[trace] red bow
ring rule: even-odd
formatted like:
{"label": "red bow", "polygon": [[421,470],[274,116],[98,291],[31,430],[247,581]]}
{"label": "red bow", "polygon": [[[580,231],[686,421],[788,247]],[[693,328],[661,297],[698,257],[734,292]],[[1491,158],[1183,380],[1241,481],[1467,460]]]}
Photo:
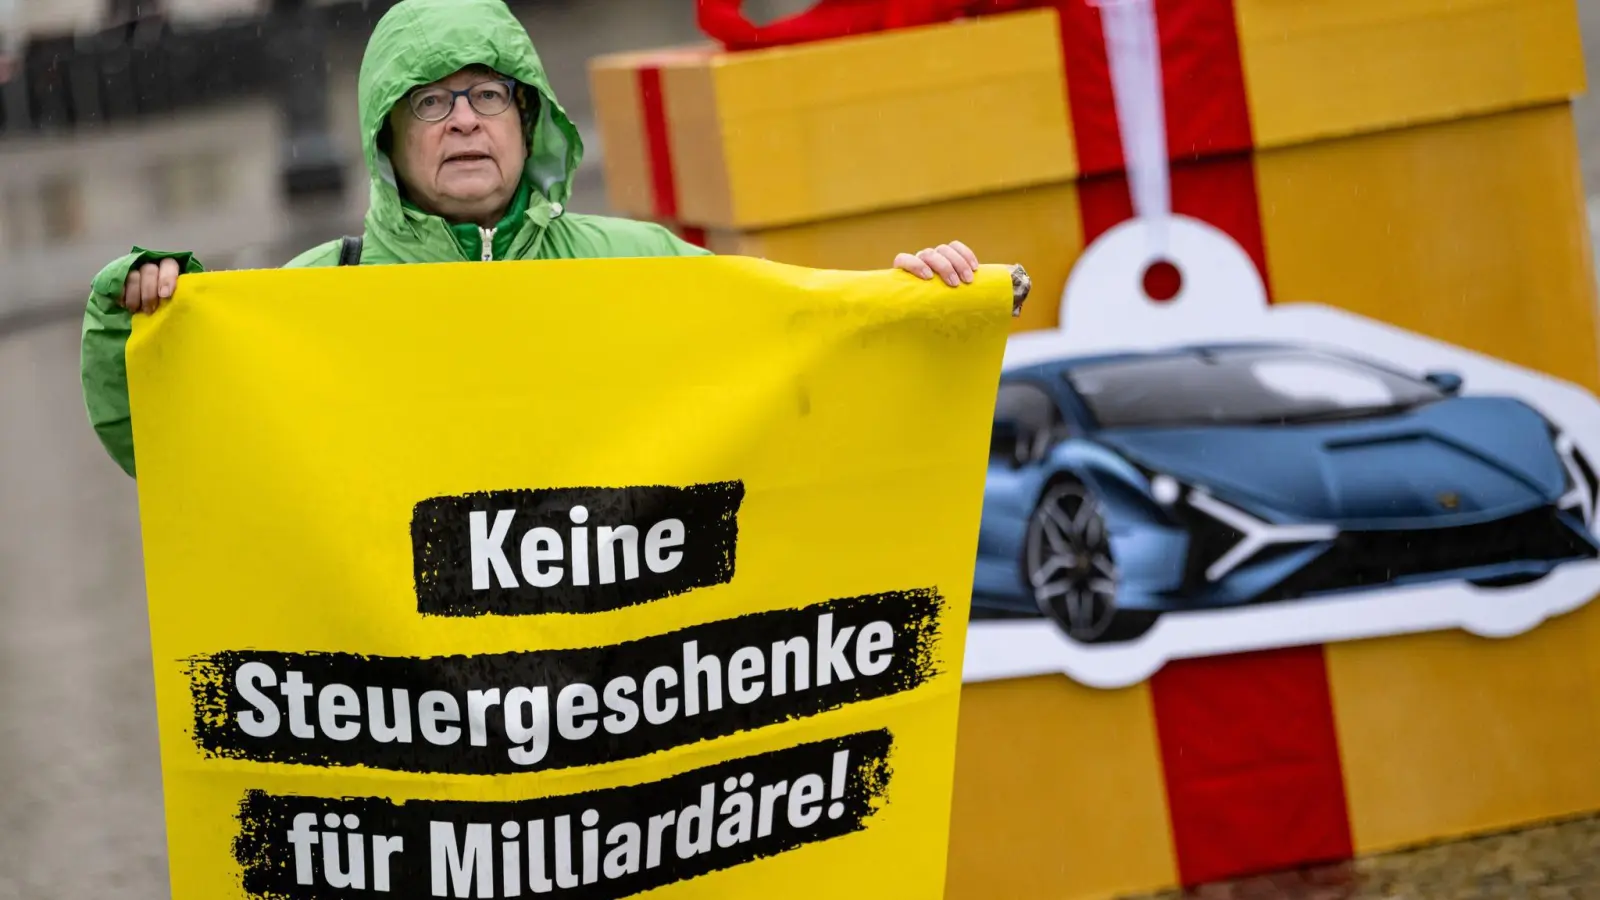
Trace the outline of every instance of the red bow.
{"label": "red bow", "polygon": [[698,22],[702,31],[733,51],[756,49],[950,21],[961,18],[987,15],[1052,5],[1058,0],[820,0],[810,9],[763,26],[754,25],[743,13],[741,0],[697,0]]}

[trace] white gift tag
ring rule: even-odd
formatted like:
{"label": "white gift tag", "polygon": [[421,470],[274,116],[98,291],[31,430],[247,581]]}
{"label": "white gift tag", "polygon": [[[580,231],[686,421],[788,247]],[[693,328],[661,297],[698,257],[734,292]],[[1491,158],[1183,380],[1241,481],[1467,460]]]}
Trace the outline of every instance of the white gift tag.
{"label": "white gift tag", "polygon": [[1227,233],[1196,219],[1176,215],[1166,222],[1166,254],[1157,255],[1149,220],[1131,219],[1109,230],[1086,249],[1073,269],[1061,298],[1060,325],[1073,345],[1117,347],[1131,349],[1167,345],[1209,336],[1236,335],[1242,320],[1253,320],[1265,310],[1268,300],[1262,279],[1249,255]]}
{"label": "white gift tag", "polygon": [[[1279,348],[1250,367],[1245,392],[1346,413],[1329,419],[1274,426],[1266,420],[1091,426],[1012,481],[1032,485],[1020,494],[1002,485],[995,511],[1042,502],[1029,493],[1057,478],[1101,489],[1102,530],[1119,536],[1137,565],[1126,571],[1114,565],[1117,597],[1161,618],[1141,635],[1107,643],[1071,639],[1051,618],[975,621],[965,651],[964,681],[1065,673],[1089,686],[1124,687],[1151,676],[1168,660],[1457,628],[1485,636],[1509,636],[1582,606],[1600,592],[1600,559],[1553,535],[1539,550],[1525,549],[1536,533],[1513,517],[1533,515],[1516,503],[1557,510],[1593,531],[1600,467],[1600,401],[1581,387],[1354,314],[1309,303],[1269,303],[1261,271],[1233,237],[1206,222],[1172,214],[1158,24],[1152,0],[1086,0],[1100,8],[1134,215],[1084,248],[1060,297],[1059,328],[1012,335],[1004,367],[1040,365],[1064,373],[1088,356],[1255,342]],[[1217,590],[1173,585],[1149,548],[1174,530],[1193,529],[1190,518],[1150,525],[1183,496],[1177,479],[1189,479],[1191,520],[1275,534],[1306,559],[1292,575],[1273,574],[1285,556],[1256,560],[1261,567]],[[1390,577],[1343,583],[1323,572],[1323,588],[1293,592],[1274,603],[1269,589],[1309,570],[1335,545],[1312,554],[1330,531],[1387,554]],[[1461,494],[1498,497],[1497,519],[1469,522],[1452,506],[1375,523],[1365,492],[1382,491],[1398,503],[1420,496],[1420,484],[1434,485],[1439,504],[1458,503]],[[1479,544],[1449,568],[1449,557],[1406,559],[1406,548]],[[987,510],[984,528],[1012,535],[1032,523]],[[1395,411],[1394,386],[1432,400]],[[1258,537],[1246,535],[1226,552],[1250,560]],[[1161,404],[1163,388],[1149,381],[1133,392]],[[1376,461],[1363,470],[1340,454],[1367,452]],[[1526,485],[1526,502],[1513,497],[1507,484]],[[1146,479],[1138,466],[1170,468]],[[1166,563],[1187,550],[1165,545]]]}

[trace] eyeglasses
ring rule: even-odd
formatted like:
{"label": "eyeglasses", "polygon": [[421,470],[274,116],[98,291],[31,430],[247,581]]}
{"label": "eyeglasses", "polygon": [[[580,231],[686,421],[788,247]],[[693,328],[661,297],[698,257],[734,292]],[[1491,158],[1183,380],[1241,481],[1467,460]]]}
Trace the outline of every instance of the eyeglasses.
{"label": "eyeglasses", "polygon": [[410,108],[417,118],[426,122],[436,122],[447,118],[453,111],[457,97],[466,96],[472,109],[482,116],[496,116],[506,111],[511,105],[515,81],[510,80],[493,80],[478,83],[459,91],[437,86],[422,88],[415,91],[409,97]]}

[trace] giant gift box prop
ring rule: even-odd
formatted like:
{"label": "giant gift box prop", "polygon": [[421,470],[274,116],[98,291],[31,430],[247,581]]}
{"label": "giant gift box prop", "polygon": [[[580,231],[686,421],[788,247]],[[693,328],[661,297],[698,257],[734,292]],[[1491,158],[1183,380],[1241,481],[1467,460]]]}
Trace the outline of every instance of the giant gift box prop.
{"label": "giant gift box prop", "polygon": [[[1599,736],[1600,676],[1586,664],[1600,617],[1588,606],[1509,642],[1443,632],[1172,663],[1136,686],[1097,691],[1056,675],[966,686],[952,832],[950,896],[1093,896],[1327,860],[1600,807],[1600,773],[1586,750]],[[1218,227],[1249,255],[1270,298],[1332,305],[1593,388],[1597,383],[1593,284],[1569,99],[1584,87],[1575,5],[1568,0],[1305,4],[1252,0],[1158,0],[1172,210]],[[1040,288],[1019,330],[1055,326],[1051,305],[1083,248],[1133,213],[1099,9],[1067,0],[1048,8],[739,52],[687,47],[674,57],[611,57],[595,61],[596,102],[609,149],[626,126],[649,136],[645,152],[606,163],[614,206],[683,225],[714,249],[824,266],[883,266],[894,252],[959,237],[985,257],[1024,262]]]}
{"label": "giant gift box prop", "polygon": [[[591,74],[611,205],[621,213],[673,222],[716,250],[821,266],[879,266],[892,252],[960,237],[991,259],[1029,259],[1037,297],[1058,295],[1077,249],[1129,213],[1118,177],[1122,156],[1099,13],[1085,0],[1005,4],[1042,7],[950,23],[749,51],[724,52],[711,45],[602,56],[592,61]],[[1173,0],[1157,4],[1163,26],[1171,146],[1179,206],[1241,207],[1226,213],[1249,228],[1259,207],[1239,154],[1312,144],[1335,156],[1349,138],[1564,101],[1582,86],[1581,51],[1570,1],[1387,4],[1370,0],[1333,6],[1287,5],[1261,0]],[[1036,303],[1016,326],[1025,329],[1055,324],[1049,303]]]}
{"label": "giant gift box prop", "polygon": [[[134,323],[129,362],[174,898],[633,896],[930,897],[942,892],[962,652],[992,386],[1013,309],[1013,278],[992,265],[962,294],[883,273],[816,273],[747,259],[507,262],[210,274],[185,277],[173,304]],[[930,529],[919,541],[900,539],[907,517]]]}

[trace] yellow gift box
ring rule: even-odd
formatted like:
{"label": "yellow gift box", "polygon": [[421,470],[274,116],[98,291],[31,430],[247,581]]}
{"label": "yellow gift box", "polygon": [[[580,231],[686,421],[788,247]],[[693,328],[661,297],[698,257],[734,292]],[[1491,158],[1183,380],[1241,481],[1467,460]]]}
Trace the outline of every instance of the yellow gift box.
{"label": "yellow gift box", "polygon": [[[1593,266],[1570,102],[1586,85],[1574,0],[1361,0],[1316,4],[1268,0],[1158,0],[1160,21],[1180,30],[1225,14],[1246,128],[1236,144],[1185,143],[1183,127],[1169,128],[1175,210],[1223,227],[1253,254],[1275,298],[1337,306],[1600,391]],[[1109,102],[1081,78],[1095,34],[1079,34],[1066,55],[1061,13],[1041,10],[736,54],[698,46],[663,57],[620,55],[595,59],[592,69],[612,207],[691,230],[712,250],[822,268],[884,268],[898,252],[961,238],[986,261],[1024,264],[1035,285],[1018,330],[1054,327],[1065,280],[1087,243],[1131,213],[1122,175],[1106,163],[1103,113],[1078,101]],[[1599,737],[1600,674],[1585,662],[1600,632],[1600,610],[1592,604],[1515,641],[1491,642],[1458,633],[1398,637],[1313,648],[1336,742],[1351,854],[1369,853],[1600,808],[1600,773],[1587,750]],[[1171,809],[1175,775],[1163,760],[1160,684],[1100,691],[1057,677],[967,686],[964,690],[947,896],[1103,897],[1183,883],[1186,868]],[[1206,85],[1188,85],[1200,102],[1179,103],[1185,60],[1166,57],[1169,124],[1206,111]]]}
{"label": "yellow gift box", "polygon": [[[653,162],[673,169],[675,220],[704,229],[757,230],[1070,180],[1083,172],[1075,145],[1069,83],[1074,68],[1064,61],[1058,13],[1050,8],[741,53],[718,52],[712,45],[599,56],[590,65],[611,205],[621,214],[654,218],[662,212],[652,193],[647,126],[649,98],[640,97],[639,81],[658,80],[666,159]],[[1565,100],[1584,85],[1575,9],[1569,0],[1416,0],[1401,4],[1372,0],[1313,5],[1267,0],[1239,0],[1231,5],[1256,148],[1273,148]]]}
{"label": "yellow gift box", "polygon": [[[1063,33],[1076,33],[1075,60],[1099,39],[1092,20],[1062,24],[1056,9],[1043,9],[745,52],[721,52],[710,44],[597,56],[590,68],[610,206],[620,214],[669,222],[689,231],[713,249],[820,267],[882,267],[897,253],[960,238],[987,260],[1022,262],[1034,277],[1034,298],[1017,328],[1050,327],[1066,275],[1085,240],[1076,185],[1108,168],[1084,157],[1080,136],[1106,129],[1074,105],[1079,80],[1102,78],[1105,60],[1068,61]],[[1264,168],[1279,151],[1301,156],[1358,134],[1392,142],[1420,126],[1567,102],[1585,83],[1575,10],[1570,0],[1417,0],[1403,4],[1364,0],[1328,5],[1285,4],[1277,0],[1220,0],[1234,33],[1238,74],[1248,105],[1248,134],[1241,146]],[[1174,147],[1174,157],[1207,157],[1213,150]],[[1190,0],[1171,7],[1218,7],[1214,0]]]}

